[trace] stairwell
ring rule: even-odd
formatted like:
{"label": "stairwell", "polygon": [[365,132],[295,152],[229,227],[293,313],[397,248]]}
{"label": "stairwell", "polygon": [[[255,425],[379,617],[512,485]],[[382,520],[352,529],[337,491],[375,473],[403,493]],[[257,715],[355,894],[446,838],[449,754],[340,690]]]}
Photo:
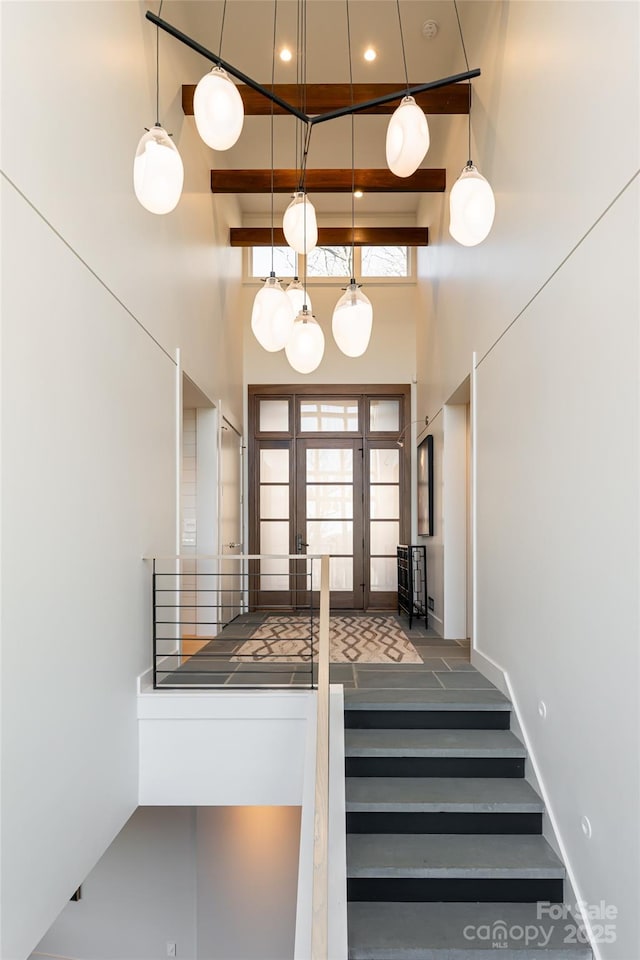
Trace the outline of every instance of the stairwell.
{"label": "stairwell", "polygon": [[524,779],[526,750],[510,730],[511,704],[498,690],[430,691],[426,701],[423,691],[385,690],[345,690],[348,939],[350,960],[475,960],[495,951],[524,960],[587,960],[593,955],[570,914],[552,920],[543,904],[563,904],[565,868],[542,835],[543,801]]}

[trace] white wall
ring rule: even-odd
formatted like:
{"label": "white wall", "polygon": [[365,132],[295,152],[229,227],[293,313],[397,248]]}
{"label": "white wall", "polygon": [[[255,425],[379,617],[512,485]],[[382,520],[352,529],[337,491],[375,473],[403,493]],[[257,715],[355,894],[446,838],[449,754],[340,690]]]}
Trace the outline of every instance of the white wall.
{"label": "white wall", "polygon": [[197,876],[198,880],[198,958],[202,960],[293,960],[294,948],[300,821],[300,806],[201,807],[198,811]]}
{"label": "white wall", "polygon": [[37,953],[77,957],[87,960],[155,960],[166,955],[167,942],[175,942],[177,955],[184,960],[195,960],[196,956],[196,908],[197,898],[196,875],[196,810],[192,808],[170,807],[139,807],[83,883],[81,901],[68,903],[36,949]]}
{"label": "white wall", "polygon": [[184,370],[210,395],[222,398],[241,420],[241,329],[233,320],[234,291],[240,268],[239,254],[223,248],[233,205],[214,201],[208,191],[209,152],[198,144],[192,124],[180,116],[179,85],[193,64],[175,44],[162,41],[162,113],[180,148],[186,167],[186,190],[177,211],[165,218],[152,217],[137,204],[131,186],[133,153],[144,126],[153,123],[155,39],[141,3],[7,3],[2,10],[3,111],[2,122],[3,214],[3,638],[2,957],[21,960],[29,953],[135,808],[137,797],[136,677],[150,661],[149,579],[142,557],[175,551],[175,348],[181,347]]}
{"label": "white wall", "polygon": [[[461,249],[448,238],[446,205],[426,198],[421,217],[430,226],[433,244],[421,261],[422,290],[427,327],[420,337],[418,409],[433,416],[470,372],[474,350],[478,358],[475,419],[477,460],[477,610],[474,663],[487,655],[508,672],[580,895],[592,903],[603,899],[619,909],[616,943],[599,947],[602,957],[628,960],[637,954],[638,847],[629,844],[637,835],[637,681],[638,669],[637,549],[638,205],[637,186],[627,186],[638,167],[638,6],[628,3],[463,3],[461,14],[471,61],[485,71],[474,87],[474,157],[496,191],[497,213],[493,232],[480,248]],[[463,119],[452,127],[447,182],[453,183],[467,157]],[[593,838],[588,842],[579,829],[583,814],[593,822]],[[543,724],[536,712],[539,698],[546,701],[549,715]]]}
{"label": "white wall", "polygon": [[300,824],[300,806],[259,806],[167,807],[139,807],[82,884],[82,900],[68,903],[36,949],[35,955],[83,958],[87,960],[154,960],[166,956],[168,943],[175,944],[177,957],[189,960],[283,960],[293,958],[295,930]]}

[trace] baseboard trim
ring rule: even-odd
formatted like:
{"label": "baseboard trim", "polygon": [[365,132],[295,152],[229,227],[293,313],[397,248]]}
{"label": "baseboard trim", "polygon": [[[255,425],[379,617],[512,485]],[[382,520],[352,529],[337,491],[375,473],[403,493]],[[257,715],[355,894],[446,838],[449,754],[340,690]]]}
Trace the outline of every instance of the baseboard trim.
{"label": "baseboard trim", "polygon": [[572,893],[572,906],[576,907],[588,938],[594,960],[603,960],[602,955],[589,918],[583,907],[587,900],[582,896],[577,879],[561,834],[548,791],[533,749],[516,695],[508,672],[488,655],[474,647],[471,651],[471,663],[508,697],[512,705],[512,710],[517,726],[512,723],[512,728],[521,738],[527,750],[528,756],[538,789],[543,800],[555,843],[566,869],[567,881]]}

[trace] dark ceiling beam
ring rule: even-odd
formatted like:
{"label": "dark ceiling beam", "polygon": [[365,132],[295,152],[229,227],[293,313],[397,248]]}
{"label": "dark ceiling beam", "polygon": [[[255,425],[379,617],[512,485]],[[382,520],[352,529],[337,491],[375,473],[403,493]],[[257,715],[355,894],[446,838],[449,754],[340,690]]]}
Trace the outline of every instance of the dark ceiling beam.
{"label": "dark ceiling beam", "polygon": [[[453,84],[448,86],[432,89],[416,95],[415,100],[428,115],[469,114],[470,84]],[[352,101],[349,84],[336,83],[332,84],[309,84],[306,88],[306,113],[312,115],[333,111]],[[257,91],[245,85],[238,85],[243,101],[246,116],[270,116],[272,103]],[[354,84],[354,102],[367,102],[403,89],[403,83]],[[300,98],[300,88],[293,84],[276,84],[273,91],[280,99],[297,105]],[[192,116],[195,85],[186,83],[182,88],[182,107],[185,115]],[[397,108],[397,103],[390,102],[368,108],[360,112],[365,114],[390,115]],[[278,105],[274,105],[274,115],[286,115],[288,111]]]}
{"label": "dark ceiling beam", "polygon": [[[428,246],[428,227],[355,227],[355,246]],[[231,227],[230,232],[230,247],[250,247],[259,246],[270,247],[272,243],[272,232],[270,227]],[[352,244],[352,227],[318,227],[318,246],[348,246]],[[282,228],[274,228],[273,241],[276,246],[283,246],[287,245]]]}
{"label": "dark ceiling beam", "polygon": [[[398,178],[387,169],[370,169],[355,169],[355,188],[367,193],[423,193],[444,192],[446,185],[446,169],[419,169],[410,177]],[[237,170],[211,170],[211,191],[216,194],[254,194],[271,193],[272,170],[268,169],[241,169]],[[306,190],[310,193],[352,193],[352,170],[348,169],[307,169],[306,174]],[[300,173],[295,169],[275,169],[273,173],[273,189],[275,193],[292,193],[298,189]]]}

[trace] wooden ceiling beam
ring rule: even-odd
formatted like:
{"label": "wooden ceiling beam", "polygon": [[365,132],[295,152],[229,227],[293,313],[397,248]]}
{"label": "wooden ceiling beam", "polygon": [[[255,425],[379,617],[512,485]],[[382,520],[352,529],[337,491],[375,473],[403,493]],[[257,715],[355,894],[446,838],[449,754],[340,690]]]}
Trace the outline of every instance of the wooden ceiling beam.
{"label": "wooden ceiling beam", "polygon": [[[470,85],[458,83],[444,87],[428,90],[415,96],[417,102],[427,114],[468,114],[470,102]],[[332,111],[352,102],[349,83],[332,84],[307,84],[305,112],[310,116]],[[354,102],[359,103],[405,89],[406,85],[402,83],[354,84]],[[271,103],[263,96],[246,85],[237,85],[242,97],[246,116],[271,115]],[[294,84],[275,84],[274,92],[284,100],[297,106],[300,101],[300,88]],[[195,85],[186,83],[182,88],[182,103],[184,114],[192,116]],[[399,100],[362,111],[362,114],[390,115],[398,106]],[[274,115],[288,115],[281,107],[274,105]]]}
{"label": "wooden ceiling beam", "polygon": [[[386,168],[376,169],[369,168],[355,170],[355,188],[367,193],[444,192],[446,184],[446,169],[419,169],[410,177],[398,178]],[[271,193],[271,181],[272,173],[270,169],[239,169],[235,170],[211,170],[211,191],[216,194],[254,194]],[[340,169],[309,169],[306,173],[306,188],[309,193],[352,193],[352,169]],[[273,188],[275,193],[293,193],[298,187],[299,171],[295,169],[275,169],[273,173]]]}
{"label": "wooden ceiling beam", "polygon": [[[428,227],[355,227],[355,246],[428,246]],[[250,247],[259,246],[270,247],[272,242],[272,233],[270,227],[231,227],[230,232],[230,247]],[[352,242],[352,227],[318,227],[318,246],[350,246]],[[282,228],[274,228],[273,241],[276,246],[287,246]]]}

